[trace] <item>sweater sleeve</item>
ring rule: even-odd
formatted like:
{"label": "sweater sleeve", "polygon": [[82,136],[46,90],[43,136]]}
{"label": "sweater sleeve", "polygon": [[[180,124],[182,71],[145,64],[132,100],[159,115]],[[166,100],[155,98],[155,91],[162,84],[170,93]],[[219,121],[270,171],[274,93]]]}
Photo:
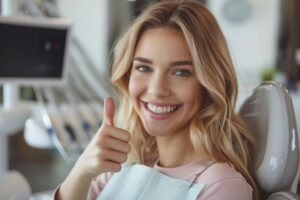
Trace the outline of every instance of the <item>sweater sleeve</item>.
{"label": "sweater sleeve", "polygon": [[[109,180],[111,178],[112,174],[113,173],[103,173],[105,174],[100,174],[100,175],[93,179],[90,185],[88,193],[87,200],[96,200],[98,196]],[[58,200],[58,194],[60,187],[60,185],[56,187],[52,195],[52,200]]]}
{"label": "sweater sleeve", "polygon": [[252,189],[244,179],[238,178],[227,178],[214,183],[203,189],[203,190],[199,195],[197,199],[200,200],[222,200],[226,199],[237,200],[252,200]]}
{"label": "sweater sleeve", "polygon": [[89,200],[96,200],[98,196],[102,190],[108,182],[111,177],[112,177],[113,173],[103,173],[105,174],[101,174],[97,177],[92,180],[89,190],[87,198]]}

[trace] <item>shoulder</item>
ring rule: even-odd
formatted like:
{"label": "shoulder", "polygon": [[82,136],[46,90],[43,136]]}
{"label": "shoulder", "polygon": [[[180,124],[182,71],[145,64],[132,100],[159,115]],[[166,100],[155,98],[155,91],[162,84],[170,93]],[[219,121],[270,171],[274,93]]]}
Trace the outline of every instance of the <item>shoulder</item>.
{"label": "shoulder", "polygon": [[199,199],[212,199],[216,200],[221,199],[243,199],[248,200],[252,199],[252,189],[243,176],[238,172],[230,165],[226,163],[216,163],[208,168],[204,173],[199,176],[197,182],[206,184],[206,185],[199,197]]}
{"label": "shoulder", "polygon": [[232,166],[227,163],[216,163],[210,166],[199,176],[198,180],[200,183],[202,179],[204,181],[208,184],[213,184],[213,183],[228,179],[240,179],[244,180],[243,176],[238,172]]}

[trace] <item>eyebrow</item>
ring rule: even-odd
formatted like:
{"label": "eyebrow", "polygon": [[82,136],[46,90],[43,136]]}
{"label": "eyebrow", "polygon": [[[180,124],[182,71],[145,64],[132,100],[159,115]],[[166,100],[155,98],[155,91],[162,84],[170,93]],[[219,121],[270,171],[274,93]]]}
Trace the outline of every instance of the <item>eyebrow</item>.
{"label": "eyebrow", "polygon": [[[171,65],[172,66],[176,66],[189,65],[193,65],[193,62],[188,60],[184,60],[182,61],[177,61],[171,62],[170,66]],[[149,59],[141,57],[136,57],[135,56],[134,61],[138,61],[149,64],[153,64],[153,62]]]}

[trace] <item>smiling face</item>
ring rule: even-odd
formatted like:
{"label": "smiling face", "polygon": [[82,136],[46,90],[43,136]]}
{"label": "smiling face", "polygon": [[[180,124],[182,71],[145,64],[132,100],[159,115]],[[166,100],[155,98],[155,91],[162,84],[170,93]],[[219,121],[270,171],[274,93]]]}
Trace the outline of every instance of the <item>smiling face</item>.
{"label": "smiling face", "polygon": [[201,100],[201,86],[197,79],[189,50],[184,37],[181,32],[175,30],[170,28],[163,27],[150,29],[143,33],[137,45],[132,66],[129,83],[129,94],[134,106],[135,110],[138,114],[146,131],[151,135],[156,136],[173,136],[177,134],[188,134],[190,122],[200,108]]}

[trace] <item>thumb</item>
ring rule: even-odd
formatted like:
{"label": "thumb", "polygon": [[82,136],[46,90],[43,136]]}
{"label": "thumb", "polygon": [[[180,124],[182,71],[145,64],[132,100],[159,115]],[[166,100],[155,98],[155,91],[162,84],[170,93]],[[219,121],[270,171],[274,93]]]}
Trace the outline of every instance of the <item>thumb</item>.
{"label": "thumb", "polygon": [[112,98],[113,97],[106,97],[104,100],[103,118],[103,125],[114,126],[114,122],[113,120],[115,111],[115,107],[114,102]]}

